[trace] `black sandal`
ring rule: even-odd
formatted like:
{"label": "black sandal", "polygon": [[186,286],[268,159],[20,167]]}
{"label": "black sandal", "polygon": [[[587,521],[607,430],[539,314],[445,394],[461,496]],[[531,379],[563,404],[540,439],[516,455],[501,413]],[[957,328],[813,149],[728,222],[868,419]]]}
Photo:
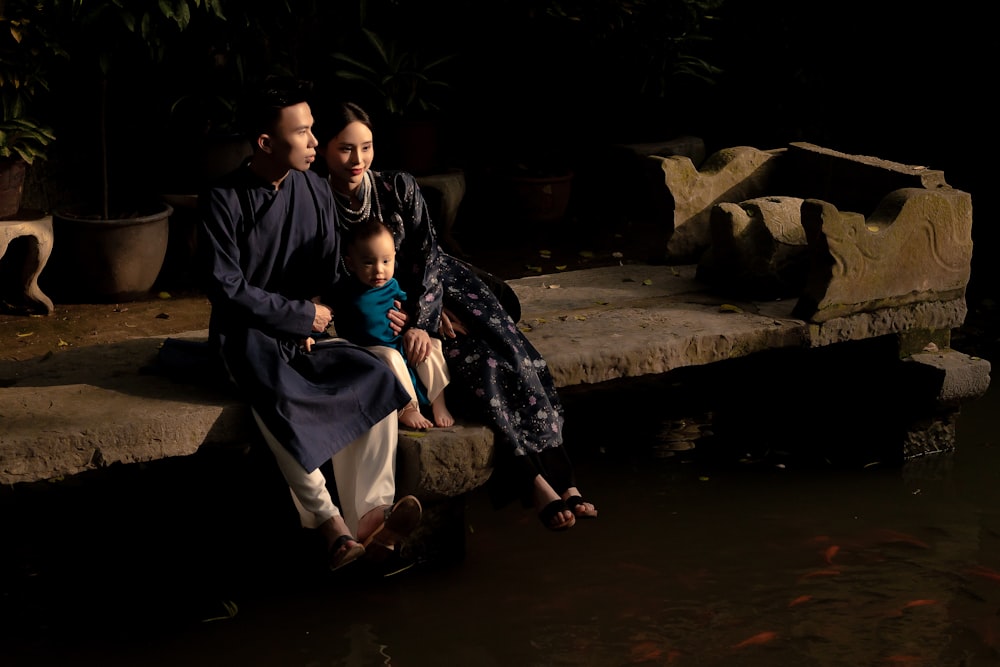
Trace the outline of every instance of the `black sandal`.
{"label": "black sandal", "polygon": [[570,510],[566,503],[561,499],[550,501],[538,514],[539,519],[544,526],[550,530],[555,531],[563,531],[575,525],[575,516],[568,521],[555,525],[552,524],[552,519],[561,512]]}

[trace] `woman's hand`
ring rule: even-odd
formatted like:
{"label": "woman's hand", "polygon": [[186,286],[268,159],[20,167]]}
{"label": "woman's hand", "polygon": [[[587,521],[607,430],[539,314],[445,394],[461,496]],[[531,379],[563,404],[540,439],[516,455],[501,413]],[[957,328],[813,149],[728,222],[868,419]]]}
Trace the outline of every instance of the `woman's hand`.
{"label": "woman's hand", "polygon": [[403,331],[408,320],[408,316],[406,312],[402,310],[402,303],[396,299],[394,302],[394,308],[389,311],[387,315],[389,320],[389,325],[394,334],[398,335]]}
{"label": "woman's hand", "polygon": [[468,330],[456,316],[447,309],[443,309],[441,315],[440,332],[444,337],[454,338],[459,334],[468,335]]}
{"label": "woman's hand", "polygon": [[426,360],[431,351],[431,343],[429,334],[425,330],[412,328],[406,331],[403,335],[403,345],[407,360],[413,365],[417,365]]}

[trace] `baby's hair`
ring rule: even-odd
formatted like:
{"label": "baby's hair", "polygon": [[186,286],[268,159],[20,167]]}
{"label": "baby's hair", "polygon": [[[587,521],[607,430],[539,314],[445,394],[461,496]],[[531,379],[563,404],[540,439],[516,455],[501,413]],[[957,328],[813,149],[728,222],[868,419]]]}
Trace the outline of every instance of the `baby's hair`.
{"label": "baby's hair", "polygon": [[389,233],[391,237],[391,230],[380,220],[376,218],[370,218],[362,222],[350,225],[345,235],[345,248],[349,249],[353,247],[358,243],[371,239],[383,233]]}

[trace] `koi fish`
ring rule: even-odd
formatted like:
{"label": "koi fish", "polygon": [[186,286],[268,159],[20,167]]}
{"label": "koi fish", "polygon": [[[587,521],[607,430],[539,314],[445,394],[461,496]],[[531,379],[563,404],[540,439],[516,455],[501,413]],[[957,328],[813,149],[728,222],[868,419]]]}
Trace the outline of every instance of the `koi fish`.
{"label": "koi fish", "polygon": [[904,604],[902,609],[906,609],[915,607],[931,605],[937,604],[937,601],[932,599],[915,599]]}
{"label": "koi fish", "polygon": [[732,646],[735,649],[764,644],[771,642],[778,637],[778,633],[773,631],[764,631],[748,638]]}
{"label": "koi fish", "polygon": [[966,571],[967,573],[985,578],[996,582],[1000,582],[1000,572],[981,565],[976,565],[969,567]]}
{"label": "koi fish", "polygon": [[923,664],[923,660],[921,657],[913,655],[892,655],[886,657],[884,660],[885,664],[893,666],[903,667],[916,666]]}
{"label": "koi fish", "polygon": [[788,607],[791,608],[805,603],[813,599],[813,596],[807,594],[799,596],[792,600],[788,603]]}
{"label": "koi fish", "polygon": [[841,570],[834,568],[818,570],[804,574],[800,577],[800,581],[820,577],[841,575]]}
{"label": "koi fish", "polygon": [[841,549],[838,545],[830,545],[824,552],[824,559],[827,564],[832,564],[833,559]]}
{"label": "koi fish", "polygon": [[929,544],[910,535],[901,532],[888,529],[882,529],[875,532],[875,536],[878,541],[887,544],[896,544],[910,546],[923,549],[930,549]]}

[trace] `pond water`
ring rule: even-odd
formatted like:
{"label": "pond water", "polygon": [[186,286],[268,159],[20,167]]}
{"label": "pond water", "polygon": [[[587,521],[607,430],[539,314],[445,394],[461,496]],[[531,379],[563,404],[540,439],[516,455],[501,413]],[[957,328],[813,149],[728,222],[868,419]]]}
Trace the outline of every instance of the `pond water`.
{"label": "pond water", "polygon": [[581,442],[576,453],[582,490],[599,505],[601,516],[563,533],[547,533],[532,513],[515,505],[494,510],[485,492],[472,493],[466,508],[467,533],[464,559],[423,564],[387,579],[360,568],[325,577],[301,557],[307,547],[281,502],[282,484],[256,463],[234,463],[233,455],[205,456],[196,469],[188,462],[136,467],[111,482],[86,478],[5,493],[0,499],[7,530],[3,551],[2,665],[255,665],[331,667],[474,665],[479,666],[718,666],[1000,665],[1000,449],[997,445],[1000,390],[962,406],[956,452],[911,462],[902,467],[824,468],[792,455],[764,460],[714,456],[703,445],[631,428],[609,397],[567,402]]}

